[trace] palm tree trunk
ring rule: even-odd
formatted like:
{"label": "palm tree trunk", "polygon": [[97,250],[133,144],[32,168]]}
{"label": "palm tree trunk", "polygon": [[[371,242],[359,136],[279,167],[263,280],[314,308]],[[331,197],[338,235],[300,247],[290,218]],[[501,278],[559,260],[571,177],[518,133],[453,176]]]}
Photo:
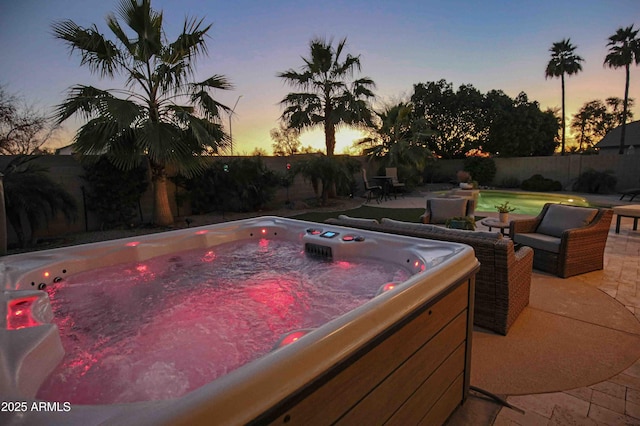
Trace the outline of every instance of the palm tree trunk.
{"label": "palm tree trunk", "polygon": [[565,124],[565,88],[564,73],[561,74],[562,104],[562,130],[561,151],[561,155],[564,156],[565,152],[565,131],[566,133]]}
{"label": "palm tree trunk", "polygon": [[[334,124],[330,123],[326,119],[325,124],[325,139],[327,151],[327,156],[333,156],[334,154],[336,140],[335,133],[335,128]],[[326,205],[326,197],[335,198],[337,197],[337,190],[335,182],[333,182],[328,189],[328,191],[323,191],[328,193],[323,198],[323,204]]]}
{"label": "palm tree trunk", "polygon": [[332,124],[326,121],[325,122],[325,142],[326,146],[327,156],[333,156],[334,154],[336,140],[335,133],[335,126]]}
{"label": "palm tree trunk", "polygon": [[154,178],[153,182],[154,188],[154,224],[164,226],[168,226],[173,224],[173,215],[171,211],[167,191],[167,177],[165,171],[161,169],[161,171],[154,173]]}
{"label": "palm tree trunk", "polygon": [[622,122],[621,135],[619,151],[619,154],[624,154],[625,142],[626,126],[626,122],[628,107],[628,95],[630,80],[630,67],[628,63],[625,68],[626,69],[626,73],[625,92],[623,106],[623,113]]}

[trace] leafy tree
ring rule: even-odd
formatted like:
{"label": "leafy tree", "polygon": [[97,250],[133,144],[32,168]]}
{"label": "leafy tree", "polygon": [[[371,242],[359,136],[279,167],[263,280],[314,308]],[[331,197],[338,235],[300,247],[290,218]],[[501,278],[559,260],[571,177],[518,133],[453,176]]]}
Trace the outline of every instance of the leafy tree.
{"label": "leafy tree", "polygon": [[631,109],[634,105],[634,99],[630,97],[627,101],[627,112],[624,111],[624,100],[620,98],[614,97],[608,97],[605,101],[610,119],[609,127],[607,131],[611,130],[616,127],[621,125],[627,121],[633,121],[633,114]]}
{"label": "leafy tree", "polygon": [[562,101],[562,120],[561,127],[562,131],[561,144],[561,155],[565,155],[565,136],[566,130],[565,107],[565,75],[571,75],[576,74],[583,69],[580,63],[584,59],[574,53],[577,46],[572,45],[569,39],[564,39],[560,42],[553,43],[550,50],[551,54],[551,59],[547,65],[545,72],[545,78],[554,77],[561,77]]}
{"label": "leafy tree", "polygon": [[0,85],[0,154],[7,155],[14,155],[23,154],[27,155],[44,153],[43,147],[55,134],[59,127],[47,116],[33,107],[26,104],[15,96],[10,95]]}
{"label": "leafy tree", "polygon": [[2,171],[3,177],[6,213],[8,223],[13,227],[21,247],[26,247],[35,243],[35,231],[52,219],[61,211],[70,222],[77,218],[77,206],[73,197],[61,186],[52,180],[48,174],[48,169],[34,161],[40,156],[31,156],[19,155],[12,159]]}
{"label": "leafy tree", "polygon": [[127,87],[119,90],[102,90],[91,86],[79,85],[72,87],[65,102],[57,107],[58,122],[63,122],[76,113],[89,120],[75,135],[75,151],[84,155],[105,154],[120,169],[130,169],[140,163],[142,156],[147,158],[151,171],[155,197],[154,222],[162,226],[174,223],[166,188],[167,168],[173,168],[185,176],[190,176],[204,171],[206,165],[201,155],[216,152],[228,142],[228,136],[224,133],[220,118],[221,110],[229,112],[229,108],[215,101],[209,91],[216,89],[228,90],[232,87],[224,76],[214,75],[200,82],[192,82],[195,60],[207,51],[205,37],[211,26],[203,27],[203,20],[185,19],[182,31],[174,42],[168,43],[163,28],[163,13],[152,9],[149,0],[122,0],[117,11],[119,18],[111,13],[105,21],[115,37],[113,41],[100,34],[96,26],[84,28],[69,20],[58,22],[53,25],[54,35],[65,42],[72,51],[80,51],[82,65],[104,78],[114,78],[117,73],[127,77]]}
{"label": "leafy tree", "polygon": [[[578,134],[578,140],[579,144],[577,151],[581,152],[585,149],[591,149],[594,143],[601,139],[610,131],[624,122],[623,116],[624,112],[622,109],[623,100],[615,97],[610,97],[604,102],[597,100],[590,101],[584,104],[574,116],[570,125],[574,133]],[[626,114],[627,119],[632,119],[633,115],[631,111],[627,111]],[[628,99],[628,105],[633,107],[633,99]]]}
{"label": "leafy tree", "polygon": [[428,142],[428,146],[435,155],[444,158],[463,158],[468,151],[478,148],[484,136],[484,122],[483,95],[471,85],[461,85],[455,93],[452,84],[443,80],[436,82],[421,83],[414,85],[414,93],[411,98],[417,116],[427,121],[435,133]]}
{"label": "leafy tree", "polygon": [[301,92],[290,93],[280,102],[285,108],[281,118],[288,128],[302,130],[323,126],[325,135],[326,154],[331,157],[334,153],[336,128],[343,126],[354,126],[371,125],[372,114],[367,101],[374,96],[372,90],[375,86],[374,81],[367,77],[351,79],[355,72],[361,70],[360,57],[347,54],[343,61],[342,55],[347,39],[342,39],[334,49],[332,42],[314,38],[310,43],[310,58],[303,58],[304,64],[300,72],[291,69],[278,74],[285,82]]}
{"label": "leafy tree", "polygon": [[570,124],[571,128],[578,136],[578,150],[582,152],[583,145],[587,147],[592,146],[596,139],[602,138],[606,134],[607,128],[607,110],[605,104],[598,100],[586,102],[574,116]]}
{"label": "leafy tree", "polygon": [[[635,62],[636,65],[640,64],[640,38],[638,38],[638,29],[634,30],[632,25],[625,28],[619,28],[614,35],[610,36],[607,46],[609,46],[609,53],[605,56],[604,64],[612,68],[617,68],[624,67],[626,75],[625,84],[625,91],[622,117],[626,118],[628,109],[630,77],[630,65]],[[625,146],[626,119],[622,123],[619,154],[623,154]]]}
{"label": "leafy tree", "polygon": [[514,100],[501,91],[491,90],[485,97],[487,136],[481,147],[483,152],[506,157],[540,155],[552,155],[557,145],[555,138],[558,132],[558,121],[552,111],[541,111],[537,102],[530,102],[526,94],[522,91]]}
{"label": "leafy tree", "polygon": [[286,128],[281,122],[279,129],[271,129],[270,134],[271,137],[274,142],[272,145],[273,152],[275,156],[286,156],[293,155],[300,152],[301,148],[301,143],[299,139],[299,131],[295,129]]}

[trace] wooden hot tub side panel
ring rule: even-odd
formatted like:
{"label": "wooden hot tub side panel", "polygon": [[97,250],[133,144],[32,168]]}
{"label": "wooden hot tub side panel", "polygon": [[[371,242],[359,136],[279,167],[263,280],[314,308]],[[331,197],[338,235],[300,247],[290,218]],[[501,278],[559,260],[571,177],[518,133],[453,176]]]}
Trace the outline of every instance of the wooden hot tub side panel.
{"label": "wooden hot tub side panel", "polygon": [[287,400],[254,421],[261,424],[268,422],[275,425],[377,424],[409,424],[427,420],[433,424],[444,422],[458,405],[464,401],[468,392],[474,283],[474,275],[451,287],[439,297],[410,314],[402,321]]}

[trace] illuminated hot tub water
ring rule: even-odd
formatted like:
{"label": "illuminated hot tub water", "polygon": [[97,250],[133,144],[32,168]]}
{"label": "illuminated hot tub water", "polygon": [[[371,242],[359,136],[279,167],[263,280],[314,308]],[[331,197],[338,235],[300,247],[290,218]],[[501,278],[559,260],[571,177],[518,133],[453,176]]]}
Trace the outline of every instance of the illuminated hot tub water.
{"label": "illuminated hot tub water", "polygon": [[112,266],[75,275],[49,288],[55,321],[59,328],[66,354],[64,360],[40,389],[37,398],[83,404],[105,404],[174,398],[179,397],[269,352],[282,335],[298,329],[315,328],[361,305],[375,296],[377,290],[387,282],[404,281],[410,276],[408,269],[383,262],[364,259],[330,262],[306,255],[298,242],[262,239],[256,241],[227,243],[215,248],[195,249],[178,255],[170,254],[146,261]]}
{"label": "illuminated hot tub water", "polygon": [[[9,414],[9,420],[21,424],[52,420],[79,424],[96,423],[125,424],[133,419],[140,424],[188,422],[194,419],[244,423],[252,420],[309,422],[310,414],[294,414],[321,393],[329,377],[340,377],[403,330],[413,326],[421,311],[433,323],[441,316],[442,328],[454,331],[467,324],[452,343],[437,343],[452,346],[444,360],[463,358],[460,376],[463,400],[468,385],[469,303],[477,263],[470,248],[462,245],[400,237],[272,217],[265,217],[143,237],[6,257],[0,265],[4,287],[2,304],[0,392],[4,400],[58,401],[71,410],[53,413],[32,412]],[[336,415],[340,417],[357,414],[357,403]],[[434,314],[444,302],[454,311]],[[415,345],[419,348],[436,340],[437,335]],[[395,407],[388,415],[398,416],[404,411]],[[409,350],[408,361],[421,351]],[[442,399],[452,393],[444,387]],[[373,388],[384,388],[383,380]]]}

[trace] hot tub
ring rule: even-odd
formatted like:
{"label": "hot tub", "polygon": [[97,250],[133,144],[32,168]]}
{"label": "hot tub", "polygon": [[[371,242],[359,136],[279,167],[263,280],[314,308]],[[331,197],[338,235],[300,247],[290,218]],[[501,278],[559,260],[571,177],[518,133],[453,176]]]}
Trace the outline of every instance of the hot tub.
{"label": "hot tub", "polygon": [[[464,245],[399,236],[273,217],[263,217],[126,239],[3,257],[0,262],[3,291],[0,297],[0,392],[3,405],[0,415],[1,424],[227,424],[265,423],[308,424],[380,422],[438,424],[446,420],[468,393],[474,285],[474,278],[478,265],[471,248]],[[64,351],[46,290],[80,272],[201,248],[213,247],[242,240],[283,240],[296,242],[309,254],[335,263],[360,258],[396,264],[409,271],[408,278],[356,308],[316,328],[293,343],[277,349],[179,398],[111,405],[82,405],[61,401],[40,401],[35,398],[39,388],[63,357]]]}

